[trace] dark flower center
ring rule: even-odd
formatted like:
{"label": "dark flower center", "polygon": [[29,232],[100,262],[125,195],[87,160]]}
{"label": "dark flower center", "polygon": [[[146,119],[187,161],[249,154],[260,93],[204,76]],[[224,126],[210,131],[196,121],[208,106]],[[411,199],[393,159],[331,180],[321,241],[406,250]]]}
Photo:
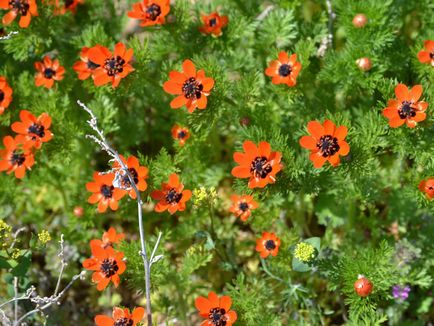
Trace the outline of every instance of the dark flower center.
{"label": "dark flower center", "polygon": [[273,240],[267,240],[265,243],[265,248],[270,251],[275,249],[276,247],[275,241]]}
{"label": "dark flower center", "polygon": [[287,64],[282,64],[279,68],[278,72],[280,76],[285,77],[289,76],[291,74],[292,70],[291,66]]}
{"label": "dark flower center", "polygon": [[[129,178],[128,175],[125,174],[122,179],[122,187],[125,188],[131,188],[131,183]],[[129,168],[129,171],[132,177],[135,184],[136,184],[139,182],[138,178],[138,174],[136,170],[133,168]]]}
{"label": "dark flower center", "polygon": [[201,93],[203,89],[203,85],[198,82],[193,76],[183,83],[182,90],[184,94],[184,96],[188,99],[200,99],[202,94]]}
{"label": "dark flower center", "polygon": [[93,70],[99,67],[100,67],[100,65],[95,63],[90,60],[88,60],[87,63],[87,68],[91,70]]}
{"label": "dark flower center", "polygon": [[1,89],[0,91],[0,103],[4,100],[5,96],[3,91]]}
{"label": "dark flower center", "polygon": [[4,28],[0,28],[0,37],[3,36],[7,35],[6,34],[6,32]]}
{"label": "dark flower center", "polygon": [[217,24],[217,19],[215,18],[213,18],[209,20],[209,26],[212,27],[216,26]]}
{"label": "dark flower center", "polygon": [[46,68],[44,71],[44,74],[45,78],[50,79],[56,74],[56,70],[55,72],[54,70],[50,68]]}
{"label": "dark flower center", "polygon": [[104,67],[107,71],[108,76],[113,76],[119,73],[122,73],[123,71],[123,67],[125,63],[125,60],[119,56],[118,56],[107,59],[105,61]]}
{"label": "dark flower center", "polygon": [[28,133],[34,134],[41,138],[45,136],[45,130],[44,126],[43,126],[39,124],[33,123],[28,129]]}
{"label": "dark flower center", "polygon": [[330,135],[325,135],[321,137],[319,141],[316,145],[317,147],[321,152],[323,157],[327,157],[332,156],[338,152],[340,148],[337,138]]}
{"label": "dark flower center", "polygon": [[245,202],[241,202],[239,205],[239,209],[244,212],[248,210],[249,209],[249,205]]}
{"label": "dark flower center", "polygon": [[113,326],[133,326],[134,322],[132,319],[127,318],[123,317],[123,318],[118,319],[114,322]]}
{"label": "dark flower center", "polygon": [[226,313],[225,309],[221,308],[212,308],[209,313],[209,319],[212,323],[212,325],[217,326],[225,326],[227,321],[227,319],[225,315]]}
{"label": "dark flower center", "polygon": [[434,59],[434,52],[433,50],[430,54],[430,58],[433,59]]}
{"label": "dark flower center", "polygon": [[9,7],[16,11],[18,11],[21,15],[25,16],[27,13],[30,7],[27,0],[9,0]]}
{"label": "dark flower center", "polygon": [[178,203],[181,199],[182,197],[182,193],[178,193],[174,188],[171,188],[166,195],[166,201],[170,204],[174,203]]}
{"label": "dark flower center", "polygon": [[147,7],[146,12],[147,16],[150,20],[155,21],[161,13],[161,9],[159,5],[155,4],[151,4],[151,5]]}
{"label": "dark flower center", "polygon": [[105,275],[106,278],[110,278],[112,276],[116,274],[119,269],[116,260],[107,258],[102,261],[100,268],[101,272]]}
{"label": "dark flower center", "polygon": [[178,132],[178,138],[181,139],[185,138],[186,136],[186,132],[183,130],[182,130]]}
{"label": "dark flower center", "polygon": [[103,198],[109,199],[107,198],[112,198],[114,187],[115,186],[104,185],[100,187],[100,193],[105,197]]}
{"label": "dark flower center", "polygon": [[20,166],[24,163],[26,159],[24,154],[22,153],[18,153],[17,151],[13,151],[13,152],[10,158],[10,161],[12,165],[16,165]]}
{"label": "dark flower center", "polygon": [[416,112],[414,108],[410,106],[414,103],[407,101],[403,101],[401,106],[398,110],[398,113],[401,119],[404,119],[414,117],[416,114]]}
{"label": "dark flower center", "polygon": [[250,171],[256,179],[257,178],[262,178],[262,179],[266,178],[268,174],[272,171],[272,167],[270,163],[267,159],[266,157],[256,157],[252,162],[251,164]]}
{"label": "dark flower center", "polygon": [[65,8],[67,8],[74,4],[74,0],[64,0]]}

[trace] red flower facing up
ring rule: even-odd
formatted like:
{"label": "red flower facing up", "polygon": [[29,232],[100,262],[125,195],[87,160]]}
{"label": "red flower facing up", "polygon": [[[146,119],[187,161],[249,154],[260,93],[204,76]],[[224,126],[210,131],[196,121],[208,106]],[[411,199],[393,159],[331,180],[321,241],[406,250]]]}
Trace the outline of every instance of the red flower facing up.
{"label": "red flower facing up", "polygon": [[271,61],[268,67],[265,71],[265,74],[270,77],[272,77],[272,84],[286,84],[290,87],[296,86],[296,79],[302,67],[300,62],[297,62],[297,54],[292,54],[289,58],[287,52],[281,51],[278,56],[278,60]]}
{"label": "red flower facing up", "polygon": [[427,199],[432,200],[430,199],[434,198],[434,178],[429,178],[425,180],[423,180],[420,182],[418,187],[420,191],[421,191],[426,194]]}
{"label": "red flower facing up", "polygon": [[224,296],[218,297],[215,292],[209,292],[208,298],[200,296],[195,301],[195,305],[199,312],[200,316],[206,319],[201,324],[201,326],[232,326],[237,319],[237,315],[235,311],[229,309],[231,308],[232,302],[231,298],[228,296]]}
{"label": "red flower facing up", "polygon": [[132,11],[128,12],[128,17],[136,19],[141,20],[140,26],[145,26],[160,25],[165,23],[165,18],[170,11],[170,0],[144,0],[141,2],[133,4]]}
{"label": "red flower facing up", "polygon": [[179,126],[180,125],[175,124],[172,128],[171,131],[173,139],[178,140],[178,141],[181,147],[182,146],[185,144],[186,140],[190,138],[190,133],[188,128]]}
{"label": "red flower facing up", "polygon": [[92,204],[98,203],[98,212],[102,213],[106,211],[108,206],[109,208],[114,211],[118,209],[118,202],[126,193],[126,191],[113,186],[113,182],[115,177],[114,173],[101,174],[98,172],[94,172],[93,177],[94,181],[86,184],[87,190],[93,193],[89,198],[88,201],[91,205]]}
{"label": "red flower facing up", "polygon": [[[133,179],[136,186],[139,191],[146,191],[147,187],[146,179],[148,178],[148,168],[140,165],[139,160],[135,156],[131,156],[126,160],[121,154],[120,157],[124,164],[127,165],[129,171]],[[121,177],[119,181],[119,188],[124,189],[128,191],[129,195],[132,199],[136,199],[137,197],[136,193],[132,187],[130,180],[127,175],[122,169],[121,165],[115,161],[113,165],[113,168],[120,171],[120,175]]]}
{"label": "red flower facing up", "polygon": [[383,110],[383,115],[388,118],[390,127],[395,128],[399,127],[405,123],[410,128],[416,127],[417,123],[426,119],[426,115],[425,111],[428,107],[428,103],[422,101],[418,101],[422,94],[422,85],[415,85],[410,91],[407,86],[403,84],[398,84],[395,89],[395,92],[397,99],[392,99],[388,101],[388,107]]}
{"label": "red flower facing up", "polygon": [[278,253],[279,247],[281,243],[279,238],[273,233],[263,232],[262,237],[256,241],[256,251],[260,253],[260,257],[263,258],[267,258],[270,254],[275,257]]}
{"label": "red flower facing up", "polygon": [[36,62],[35,67],[38,72],[35,77],[35,85],[39,87],[39,86],[43,86],[47,88],[52,88],[55,80],[58,81],[62,80],[64,77],[65,69],[62,67],[57,59],[52,61],[49,56],[45,56],[42,62]]}
{"label": "red flower facing up", "polygon": [[94,82],[97,87],[108,83],[112,83],[112,87],[116,88],[119,84],[122,78],[125,78],[128,74],[134,70],[130,63],[133,56],[133,48],[127,49],[123,43],[116,43],[114,53],[111,52],[106,48],[102,46],[96,46],[89,49],[88,54],[88,60],[99,66],[94,69]]}
{"label": "red flower facing up", "polygon": [[20,110],[20,122],[14,122],[11,127],[14,132],[18,133],[17,139],[22,139],[23,143],[31,147],[40,148],[42,144],[51,140],[53,135],[49,129],[51,125],[51,117],[47,113],[43,113],[37,118],[27,110]]}
{"label": "red flower facing up", "polygon": [[102,315],[97,315],[95,318],[95,322],[97,326],[135,326],[142,320],[145,313],[145,309],[141,307],[135,308],[131,314],[128,308],[123,309],[118,307],[113,308],[112,318],[108,316]]}
{"label": "red flower facing up", "polygon": [[9,174],[13,172],[15,173],[15,177],[20,179],[24,177],[26,169],[30,170],[34,163],[34,158],[32,152],[24,147],[21,141],[15,139],[10,136],[3,137],[3,144],[7,148],[0,150],[0,171],[5,171]]}
{"label": "red flower facing up", "polygon": [[201,15],[201,18],[204,24],[204,25],[199,28],[200,32],[207,34],[210,34],[214,36],[218,36],[222,35],[222,28],[224,28],[228,23],[228,17],[226,16],[221,16],[216,12],[214,12],[209,15]]}
{"label": "red flower facing up", "polygon": [[[81,52],[80,54],[80,58],[81,60],[76,62],[73,66],[73,69],[78,73],[78,77],[80,80],[84,80],[90,77],[94,73],[96,68],[100,67],[100,65],[95,63],[90,60],[89,61],[88,55],[90,48],[87,47],[83,47]],[[101,47],[100,45],[96,45],[95,47]]]}
{"label": "red flower facing up", "polygon": [[169,183],[162,183],[162,189],[153,191],[151,195],[152,199],[160,201],[155,206],[155,212],[162,212],[168,210],[171,215],[178,211],[184,211],[186,207],[186,202],[190,199],[192,194],[190,190],[184,190],[184,185],[180,183],[179,176],[174,173],[169,176]]}
{"label": "red flower facing up", "polygon": [[0,77],[0,115],[3,114],[4,110],[9,106],[12,100],[12,93],[13,93],[12,89],[8,84],[5,78],[1,76]]}
{"label": "red flower facing up", "polygon": [[424,43],[424,50],[419,51],[418,56],[418,58],[421,63],[430,64],[434,67],[434,40],[426,40]]}
{"label": "red flower facing up", "polygon": [[118,287],[120,280],[119,275],[123,274],[126,268],[126,266],[122,259],[125,255],[121,252],[115,251],[112,247],[108,247],[105,249],[96,243],[91,243],[92,258],[87,259],[83,261],[83,267],[94,272],[92,276],[92,281],[97,283],[97,290],[101,291],[105,289],[111,280],[116,287]]}
{"label": "red flower facing up", "polygon": [[122,233],[116,233],[116,230],[112,227],[110,227],[108,231],[103,233],[102,240],[96,239],[91,240],[90,244],[93,245],[98,245],[105,249],[109,247],[113,247],[114,244],[119,244],[125,237],[126,236]]}
{"label": "red flower facing up", "polygon": [[321,168],[327,160],[334,166],[340,165],[340,155],[344,156],[348,154],[350,150],[348,143],[344,140],[348,132],[347,127],[341,126],[336,128],[335,124],[331,120],[326,120],[322,126],[318,121],[312,121],[308,123],[307,128],[310,135],[301,137],[299,142],[302,147],[311,150],[311,153],[309,159],[312,161],[315,168]]}
{"label": "red flower facing up", "polygon": [[192,113],[196,108],[205,109],[207,105],[207,98],[210,94],[210,92],[214,85],[214,79],[205,76],[205,72],[202,70],[196,71],[196,68],[192,61],[186,59],[183,63],[183,72],[171,71],[169,75],[169,80],[164,83],[163,87],[166,92],[170,94],[178,95],[170,104],[171,108],[177,109],[185,105],[187,108],[189,113]]}
{"label": "red flower facing up", "polygon": [[242,196],[236,195],[232,195],[231,198],[233,204],[230,210],[234,215],[238,217],[243,221],[245,222],[251,214],[251,211],[255,209],[259,206],[257,202],[253,200],[253,196],[243,195]]}
{"label": "red flower facing up", "polygon": [[18,15],[22,15],[21,16],[19,23],[20,28],[27,28],[31,21],[31,16],[38,16],[36,0],[0,0],[0,9],[10,9],[10,11],[3,17],[2,21],[4,25],[8,25],[12,23]]}
{"label": "red flower facing up", "polygon": [[252,141],[245,141],[243,144],[244,153],[240,152],[235,152],[233,156],[235,162],[240,164],[232,169],[232,176],[239,178],[250,178],[248,184],[249,188],[264,188],[267,184],[276,182],[275,175],[282,170],[281,159],[281,152],[272,152],[269,142],[261,141],[257,147]]}

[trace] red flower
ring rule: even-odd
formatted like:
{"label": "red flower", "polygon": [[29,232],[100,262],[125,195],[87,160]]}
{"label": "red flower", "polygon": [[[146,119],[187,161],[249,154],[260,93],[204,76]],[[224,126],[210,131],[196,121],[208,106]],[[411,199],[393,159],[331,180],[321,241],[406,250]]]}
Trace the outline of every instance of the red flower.
{"label": "red flower", "polygon": [[120,189],[113,186],[113,182],[115,177],[114,173],[101,174],[98,172],[94,172],[93,177],[95,181],[86,183],[87,190],[93,193],[89,198],[88,201],[91,205],[92,204],[98,203],[98,212],[102,213],[106,211],[108,206],[114,211],[118,209],[118,201],[126,194],[125,190]]}
{"label": "red flower", "polygon": [[[148,168],[140,165],[139,160],[134,156],[130,156],[127,161],[121,154],[120,157],[124,164],[127,165],[129,171],[133,178],[137,188],[140,191],[146,191],[147,187],[146,179],[148,178]],[[129,195],[132,199],[136,199],[137,197],[136,193],[132,187],[130,181],[128,177],[122,169],[121,165],[115,161],[113,165],[113,168],[120,171],[121,176],[120,183],[120,188],[128,191]]]}
{"label": "red flower", "polygon": [[209,15],[201,15],[201,18],[204,24],[204,25],[199,28],[200,32],[207,34],[211,34],[214,36],[218,36],[222,35],[222,28],[224,28],[228,23],[228,17],[226,16],[221,16],[216,12],[214,12]]}
{"label": "red flower", "polygon": [[398,84],[395,89],[395,93],[398,99],[392,99],[388,101],[388,107],[383,110],[383,115],[388,118],[390,127],[397,128],[405,123],[410,128],[416,127],[417,123],[426,119],[426,115],[425,111],[428,107],[428,103],[422,101],[418,101],[422,94],[422,85],[415,85],[410,91],[407,86],[403,84]]}
{"label": "red flower", "polygon": [[[83,47],[80,56],[81,61],[77,61],[73,66],[73,69],[78,73],[78,77],[80,80],[84,80],[90,77],[94,72],[96,68],[100,67],[100,65],[93,62],[88,58],[88,53],[90,49],[90,48],[86,47]],[[100,45],[96,45],[95,47],[101,47]]]}
{"label": "red flower", "polygon": [[275,177],[277,173],[281,171],[282,167],[281,160],[281,152],[272,152],[269,142],[260,141],[258,148],[252,141],[245,141],[243,144],[244,153],[240,152],[235,152],[233,156],[235,162],[240,164],[232,169],[232,176],[239,178],[250,178],[248,184],[249,188],[253,188],[257,187],[262,188],[268,184],[276,181]]}
{"label": "red flower", "polygon": [[433,198],[434,198],[434,178],[429,178],[425,180],[423,180],[420,182],[418,187],[420,191],[424,192],[427,198],[430,200]]}
{"label": "red flower", "polygon": [[171,130],[172,136],[174,139],[179,141],[180,146],[182,146],[185,144],[186,140],[190,138],[190,133],[188,128],[179,126],[180,125],[175,124],[172,128]]}
{"label": "red flower", "polygon": [[312,121],[308,123],[307,128],[311,136],[304,136],[300,138],[299,142],[302,147],[311,150],[311,153],[309,158],[313,163],[315,168],[321,168],[326,161],[329,161],[334,167],[340,164],[340,155],[344,156],[348,154],[350,150],[348,143],[344,140],[347,134],[347,127],[341,126],[337,128],[333,122],[326,119],[322,126],[318,121]]}
{"label": "red flower", "polygon": [[278,56],[278,60],[271,61],[268,68],[265,70],[265,74],[270,77],[272,77],[272,84],[286,84],[290,87],[296,86],[296,79],[301,69],[301,63],[297,61],[297,54],[292,54],[289,58],[287,52],[281,51]]}
{"label": "red flower", "polygon": [[434,66],[434,41],[432,40],[427,40],[424,42],[424,46],[425,50],[423,50],[419,51],[418,56],[419,61],[422,63],[431,64],[431,66]]}
{"label": "red flower", "polygon": [[231,198],[233,204],[230,210],[235,216],[240,217],[241,220],[245,222],[251,214],[251,211],[255,209],[259,206],[257,202],[253,200],[252,196],[245,195],[241,196],[236,195],[232,195]]}
{"label": "red flower", "polygon": [[153,191],[151,195],[152,199],[160,201],[155,206],[155,212],[162,212],[168,210],[170,214],[174,214],[177,211],[184,211],[186,207],[186,202],[190,199],[192,194],[190,190],[184,190],[184,185],[180,183],[179,176],[174,173],[169,176],[169,183],[162,183],[162,189]]}
{"label": "red flower", "polygon": [[256,241],[256,251],[260,253],[260,257],[263,258],[267,258],[270,254],[275,257],[278,253],[279,247],[281,243],[279,238],[273,233],[263,232],[262,237]]}
{"label": "red flower", "polygon": [[208,298],[200,296],[195,301],[195,305],[199,312],[200,316],[206,319],[201,324],[201,326],[231,326],[237,320],[237,316],[236,312],[230,309],[232,302],[231,298],[228,296],[224,296],[218,297],[215,292],[209,292]]}
{"label": "red flower", "polygon": [[170,0],[144,0],[141,2],[133,4],[133,8],[132,11],[128,12],[128,17],[141,20],[140,26],[145,26],[160,25],[165,23],[165,18],[170,11]]}
{"label": "red flower", "polygon": [[100,66],[94,69],[94,82],[97,87],[111,82],[113,88],[118,86],[122,78],[125,78],[128,74],[134,70],[130,63],[133,56],[133,49],[131,48],[127,50],[125,45],[119,42],[115,46],[114,55],[106,48],[102,46],[96,46],[89,49],[88,54],[88,60]]}
{"label": "red flower", "polygon": [[95,322],[97,326],[134,326],[142,320],[145,312],[144,308],[140,307],[135,308],[131,314],[127,308],[123,309],[118,307],[114,307],[112,314],[113,318],[103,315],[97,315],[95,318]]}
{"label": "red flower", "polygon": [[9,105],[12,100],[12,93],[13,93],[12,89],[8,84],[5,78],[1,76],[0,77],[0,116]]}
{"label": "red flower", "polygon": [[57,59],[52,61],[48,55],[43,58],[43,62],[36,62],[35,67],[38,72],[35,78],[35,85],[39,87],[39,86],[43,86],[47,88],[51,88],[54,84],[54,80],[59,81],[63,79],[65,71],[64,67],[62,67]]}
{"label": "red flower", "polygon": [[84,3],[84,0],[55,0],[55,4],[56,8],[54,13],[57,14],[63,15],[68,11],[75,13],[76,11],[76,7],[80,4]]}
{"label": "red flower", "polygon": [[97,283],[97,290],[101,291],[105,289],[111,280],[116,287],[118,287],[120,280],[119,275],[123,274],[126,268],[125,264],[122,260],[125,255],[121,252],[116,251],[111,247],[103,248],[99,245],[95,243],[91,243],[92,258],[87,259],[83,261],[83,267],[94,272],[92,276],[92,281]]}
{"label": "red flower", "polygon": [[102,240],[96,239],[91,240],[90,244],[93,245],[98,245],[105,249],[109,247],[113,247],[113,244],[119,244],[125,237],[126,236],[122,233],[117,234],[115,229],[111,226],[108,231],[103,233]]}
{"label": "red flower", "polygon": [[34,163],[34,158],[32,152],[24,147],[21,141],[16,138],[15,139],[10,136],[5,136],[3,139],[4,146],[7,148],[0,150],[0,171],[5,171],[9,174],[13,172],[15,173],[15,177],[20,179],[24,177],[26,169],[30,170]]}
{"label": "red flower", "polygon": [[37,118],[27,110],[20,110],[20,116],[21,122],[17,122],[13,123],[11,127],[14,132],[18,133],[17,139],[22,139],[23,143],[29,147],[34,147],[38,149],[41,147],[42,143],[48,142],[52,139],[53,135],[49,129],[51,125],[51,117],[47,113],[43,113]]}
{"label": "red flower", "polygon": [[19,13],[21,16],[19,23],[20,28],[27,28],[31,21],[31,16],[38,16],[36,0],[0,0],[0,9],[10,9],[10,11],[3,17],[2,21],[4,25],[8,25],[13,22]]}
{"label": "red flower", "polygon": [[205,76],[205,73],[202,69],[196,72],[196,68],[192,61],[186,59],[183,63],[183,72],[171,71],[169,75],[169,80],[164,83],[163,87],[166,92],[170,94],[178,95],[170,104],[171,108],[176,109],[186,105],[189,113],[192,113],[196,108],[205,109],[207,105],[207,96],[209,96],[210,92],[214,85],[214,80]]}

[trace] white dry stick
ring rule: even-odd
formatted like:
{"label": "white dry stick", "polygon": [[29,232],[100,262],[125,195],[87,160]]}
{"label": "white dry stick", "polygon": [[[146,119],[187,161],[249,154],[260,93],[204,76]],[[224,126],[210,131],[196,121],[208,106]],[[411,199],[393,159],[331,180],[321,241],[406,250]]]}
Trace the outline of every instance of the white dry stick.
{"label": "white dry stick", "polygon": [[8,35],[2,36],[0,38],[0,40],[5,40],[9,39],[14,35],[18,34],[20,32],[16,31],[12,31],[7,34]]}
{"label": "white dry stick", "polygon": [[332,7],[331,0],[326,0],[327,9],[329,17],[328,26],[328,33],[321,41],[320,47],[318,48],[317,52],[317,56],[322,58],[325,54],[328,48],[332,45],[333,41],[333,22],[337,15],[333,12]]}
{"label": "white dry stick", "polygon": [[266,7],[256,18],[257,21],[261,21],[265,19],[268,15],[274,8],[274,5],[270,5]]}
{"label": "white dry stick", "polygon": [[[146,307],[148,326],[152,326],[151,290],[151,282],[150,278],[151,270],[151,261],[148,257],[146,246],[146,242],[143,224],[142,200],[141,195],[127,166],[120,157],[118,152],[110,146],[104,135],[103,131],[98,128],[98,121],[92,110],[85,105],[85,104],[78,100],[77,104],[85,110],[91,117],[87,122],[97,135],[86,135],[86,138],[92,139],[96,143],[114,159],[121,167],[122,171],[128,178],[131,186],[136,194],[138,217],[139,231],[141,246],[141,252],[139,253],[142,258],[144,266],[145,278]],[[159,238],[153,249],[153,254],[157,249],[161,236]]]}

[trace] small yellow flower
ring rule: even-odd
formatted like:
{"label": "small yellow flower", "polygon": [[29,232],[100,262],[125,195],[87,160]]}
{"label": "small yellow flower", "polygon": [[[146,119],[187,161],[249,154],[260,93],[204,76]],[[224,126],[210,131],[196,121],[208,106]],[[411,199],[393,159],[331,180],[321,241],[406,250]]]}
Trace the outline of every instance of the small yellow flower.
{"label": "small yellow flower", "polygon": [[19,258],[20,256],[20,250],[16,248],[15,248],[12,253],[11,255],[12,259],[16,259],[15,260]]}
{"label": "small yellow flower", "polygon": [[294,257],[303,262],[308,262],[315,258],[315,249],[313,245],[303,242],[301,242],[296,245],[294,252]]}
{"label": "small yellow flower", "polygon": [[208,190],[206,187],[202,186],[199,188],[197,188],[193,190],[193,203],[196,208],[198,207],[200,203],[206,200],[210,201],[208,202],[214,204],[215,204],[218,196],[217,192],[215,187],[210,187]]}
{"label": "small yellow flower", "polygon": [[46,244],[47,242],[51,241],[51,237],[48,231],[44,230],[42,230],[38,235],[39,240],[42,244]]}
{"label": "small yellow flower", "polygon": [[0,243],[1,243],[0,247],[4,247],[8,246],[8,242],[7,239],[10,238],[12,229],[12,227],[2,220],[0,218]]}

